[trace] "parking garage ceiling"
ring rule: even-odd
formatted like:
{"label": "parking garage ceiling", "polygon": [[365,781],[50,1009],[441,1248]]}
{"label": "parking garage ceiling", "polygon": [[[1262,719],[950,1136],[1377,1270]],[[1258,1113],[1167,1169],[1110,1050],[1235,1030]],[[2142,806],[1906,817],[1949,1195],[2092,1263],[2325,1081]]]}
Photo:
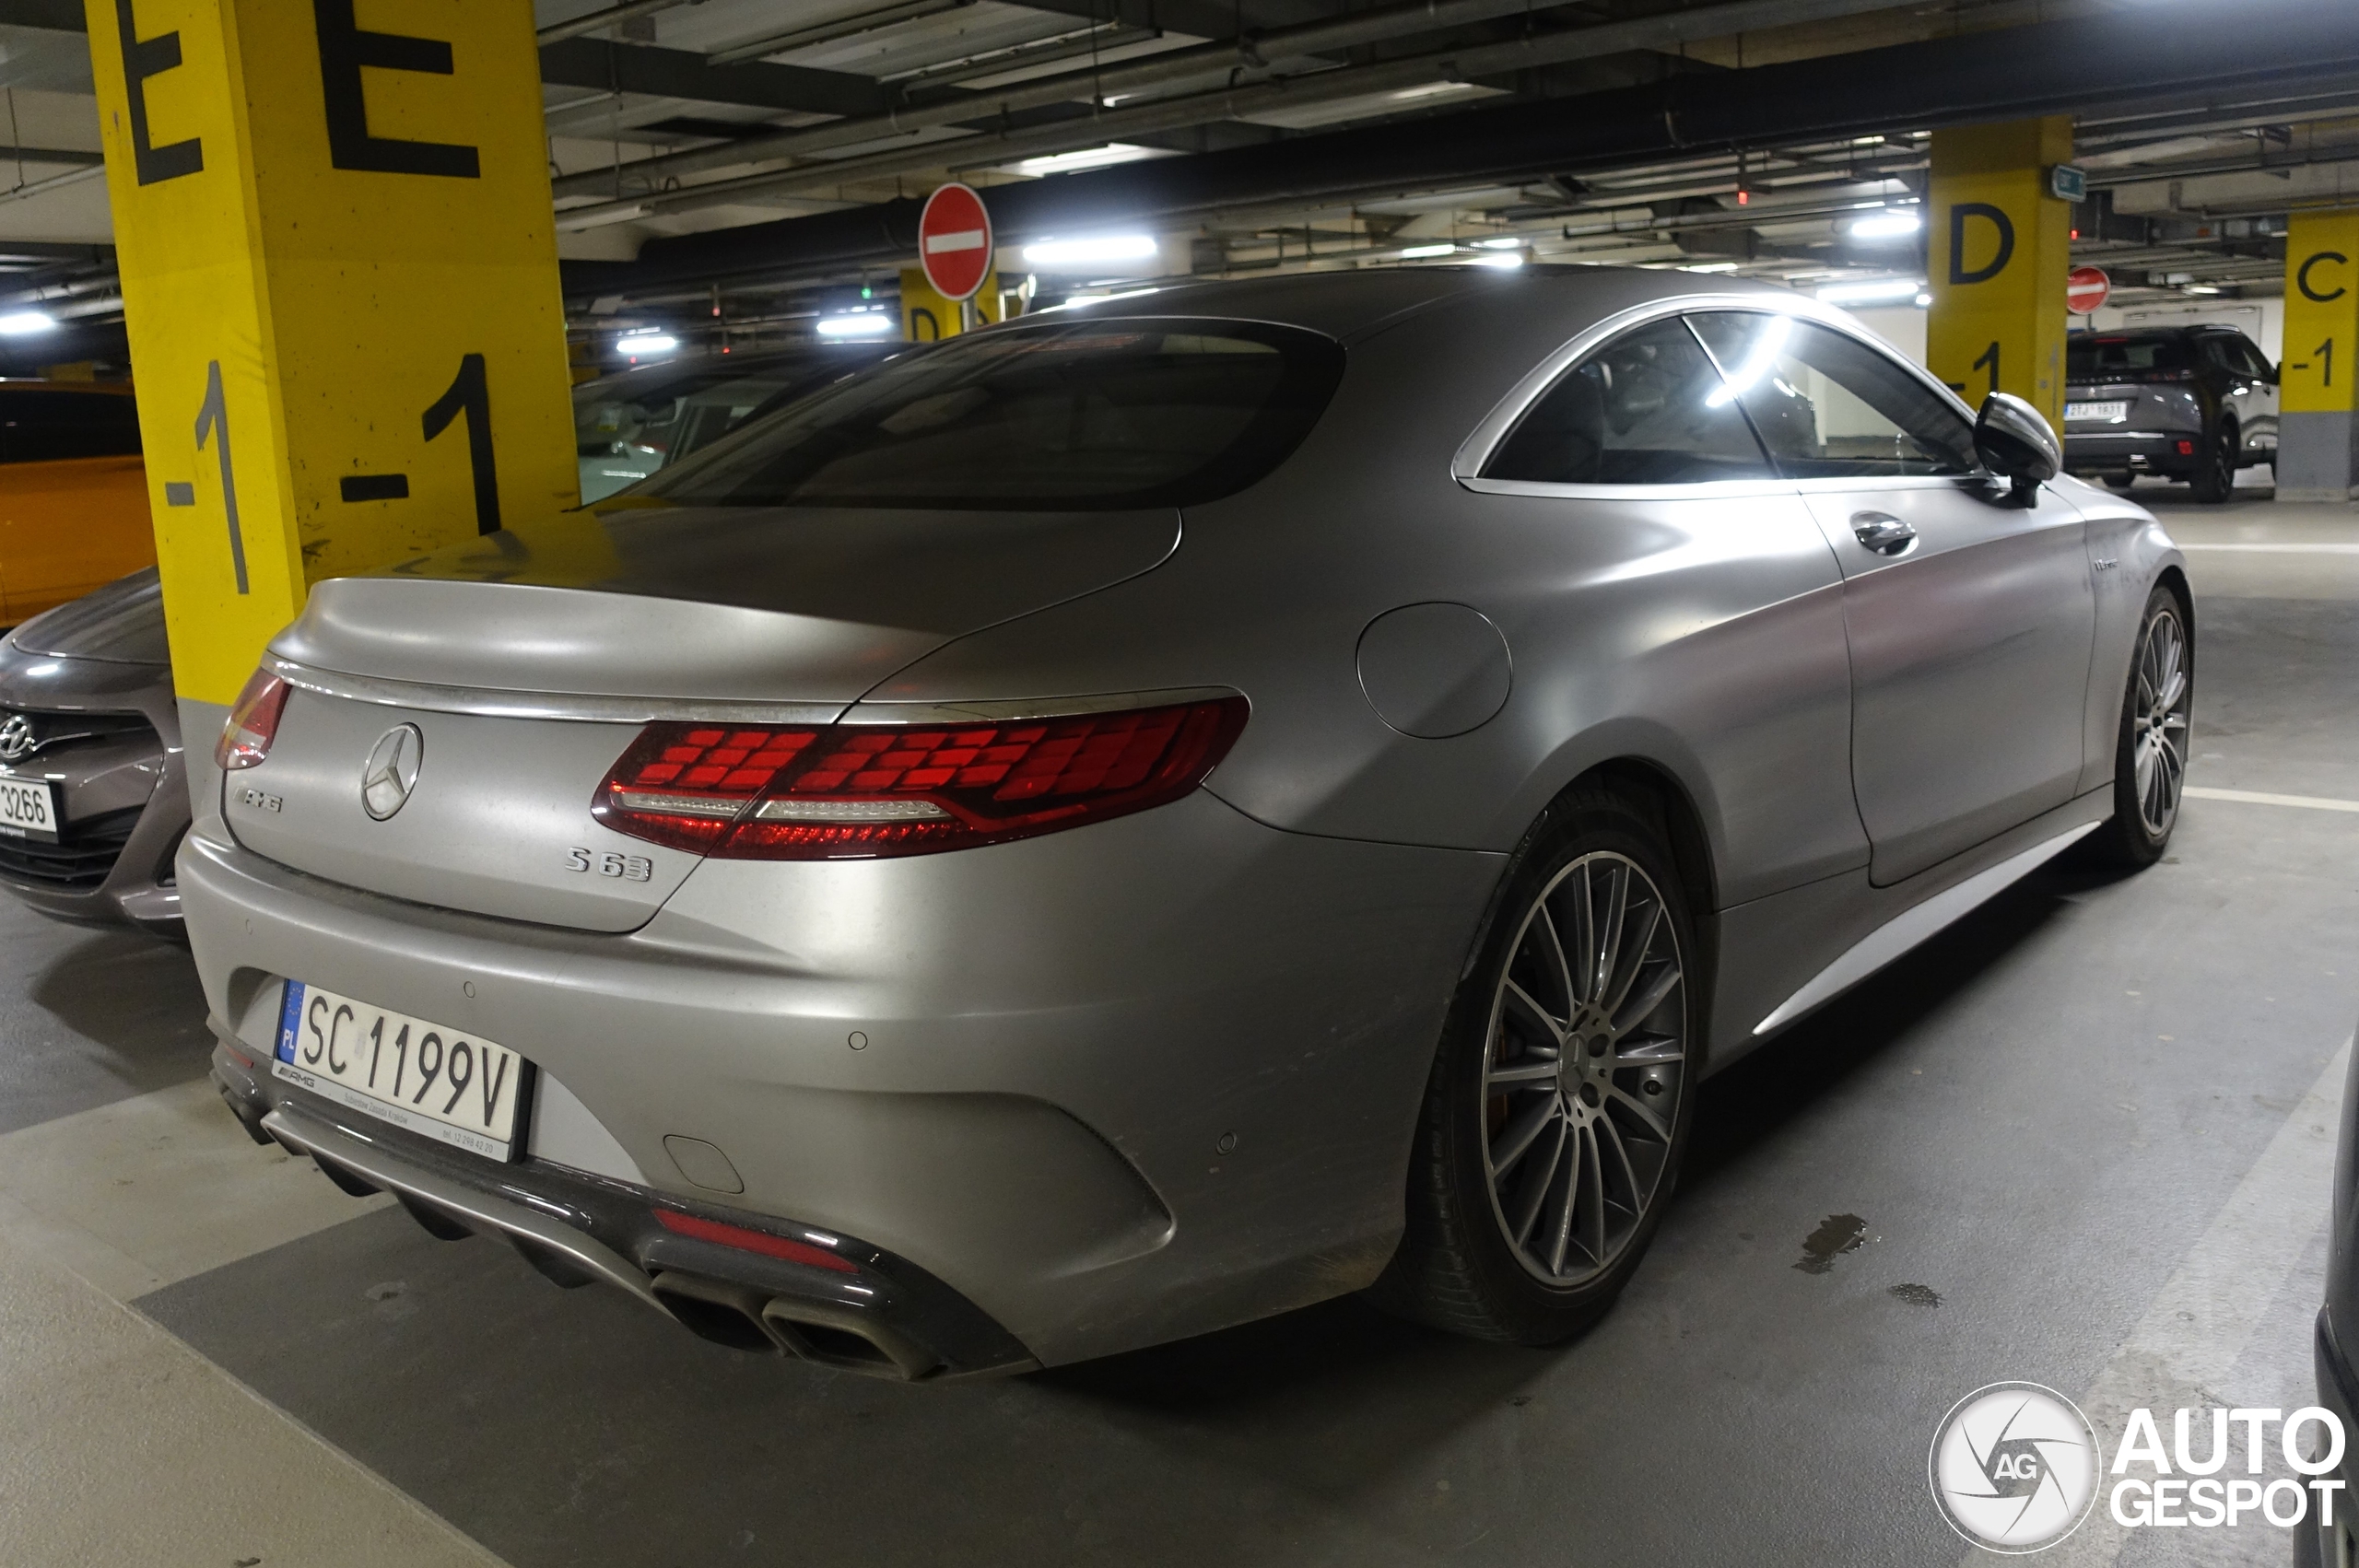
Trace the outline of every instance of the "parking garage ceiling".
{"label": "parking garage ceiling", "polygon": [[[2359,197],[2359,41],[2319,0],[2219,8],[2180,0],[539,0],[544,88],[561,252],[578,328],[651,321],[793,333],[848,294],[890,285],[912,251],[917,198],[948,177],[988,191],[1004,243],[1118,227],[1158,236],[1155,259],[1043,287],[1111,289],[1164,277],[1416,263],[1443,248],[1489,245],[1538,260],[1682,267],[1814,287],[1921,276],[1922,235],[1873,218],[1921,198],[1931,127],[2038,112],[2072,111],[2092,197],[2076,211],[2075,255],[2107,266],[2122,302],[2277,292],[2287,213]],[[0,0],[0,90],[12,132],[0,161],[0,310],[33,304],[85,328],[120,321],[79,0]]]}

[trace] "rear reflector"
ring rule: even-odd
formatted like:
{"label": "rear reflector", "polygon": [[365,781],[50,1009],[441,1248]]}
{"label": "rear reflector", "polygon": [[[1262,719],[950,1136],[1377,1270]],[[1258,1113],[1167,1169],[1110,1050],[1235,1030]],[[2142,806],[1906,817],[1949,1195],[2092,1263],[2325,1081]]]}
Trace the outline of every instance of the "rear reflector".
{"label": "rear reflector", "polygon": [[1233,743],[1248,715],[1245,698],[1227,698],[1111,712],[957,727],[845,724],[801,730],[747,730],[671,722],[651,724],[618,762],[593,802],[593,815],[617,832],[724,859],[818,860],[904,855],[972,847],[1074,826],[1166,803],[1195,790]]}
{"label": "rear reflector", "polygon": [[216,750],[217,764],[226,771],[253,767],[266,759],[290,688],[277,675],[259,669],[245,685],[227,720]]}
{"label": "rear reflector", "polygon": [[652,1210],[658,1223],[675,1234],[776,1258],[846,1273],[859,1272],[856,1265],[829,1250],[805,1243],[673,1211]]}

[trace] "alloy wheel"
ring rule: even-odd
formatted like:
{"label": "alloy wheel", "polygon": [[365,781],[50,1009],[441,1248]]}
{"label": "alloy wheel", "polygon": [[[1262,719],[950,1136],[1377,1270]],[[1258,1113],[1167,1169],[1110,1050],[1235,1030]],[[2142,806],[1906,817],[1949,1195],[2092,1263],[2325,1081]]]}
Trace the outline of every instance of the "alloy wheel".
{"label": "alloy wheel", "polygon": [[2165,608],[2151,616],[2140,643],[2132,698],[2133,778],[2142,825],[2150,837],[2159,839],[2170,831],[2179,807],[2189,743],[2189,710],[2191,689],[2186,674],[2184,637],[2177,614]]}
{"label": "alloy wheel", "polygon": [[1524,913],[1492,1002],[1482,1082],[1485,1173],[1500,1232],[1523,1269],[1553,1287],[1577,1286],[1606,1270],[1627,1247],[1652,1204],[1662,1198],[1684,1087],[1688,1029],[1684,956],[1660,890],[1636,860],[1602,850],[1581,856],[1561,869]]}

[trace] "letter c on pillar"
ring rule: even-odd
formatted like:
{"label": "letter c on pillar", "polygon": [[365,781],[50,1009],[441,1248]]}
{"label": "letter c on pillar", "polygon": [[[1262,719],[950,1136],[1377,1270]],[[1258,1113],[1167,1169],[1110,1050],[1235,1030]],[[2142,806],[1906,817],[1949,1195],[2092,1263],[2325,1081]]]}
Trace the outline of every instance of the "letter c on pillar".
{"label": "letter c on pillar", "polygon": [[2348,264],[2348,258],[2340,252],[2323,251],[2310,255],[2303,261],[2294,275],[2296,287],[2305,298],[2317,302],[2329,302],[2349,292],[2345,287],[2338,286],[2327,292],[2319,292],[2311,282],[2311,270],[2324,263]]}

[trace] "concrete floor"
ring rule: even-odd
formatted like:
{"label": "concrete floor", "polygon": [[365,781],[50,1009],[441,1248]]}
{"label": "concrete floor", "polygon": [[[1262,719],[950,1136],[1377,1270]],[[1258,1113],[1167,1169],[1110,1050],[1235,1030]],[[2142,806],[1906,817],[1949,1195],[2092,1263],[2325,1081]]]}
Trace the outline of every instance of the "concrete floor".
{"label": "concrete floor", "polygon": [[[1579,1343],[1546,1353],[1471,1344],[1399,1325],[1347,1300],[1196,1341],[1019,1380],[918,1390],[716,1350],[606,1293],[560,1293],[490,1242],[435,1243],[395,1210],[343,1197],[307,1166],[250,1145],[200,1082],[207,1047],[185,955],[142,939],[53,927],[0,899],[0,1561],[195,1564],[1811,1564],[1956,1563],[1966,1553],[1926,1497],[1926,1445],[1951,1403],[1991,1380],[2034,1379],[2084,1399],[2100,1422],[2135,1403],[2307,1404],[2309,1321],[2320,1293],[2327,1175],[2342,1050],[2359,1010],[2359,811],[2194,798],[2166,862],[2127,880],[2052,865],[1704,1091],[1692,1169],[1653,1254],[1616,1312]],[[2223,509],[2142,489],[2189,549],[2199,604],[2196,786],[2233,793],[2359,802],[2359,513],[2272,505],[2248,490]],[[2264,1526],[2125,1536],[2097,1521],[2045,1562],[2283,1562],[2286,1536]],[[1865,1239],[1822,1271],[1799,1270],[1805,1238],[1835,1216],[1858,1216]]]}

